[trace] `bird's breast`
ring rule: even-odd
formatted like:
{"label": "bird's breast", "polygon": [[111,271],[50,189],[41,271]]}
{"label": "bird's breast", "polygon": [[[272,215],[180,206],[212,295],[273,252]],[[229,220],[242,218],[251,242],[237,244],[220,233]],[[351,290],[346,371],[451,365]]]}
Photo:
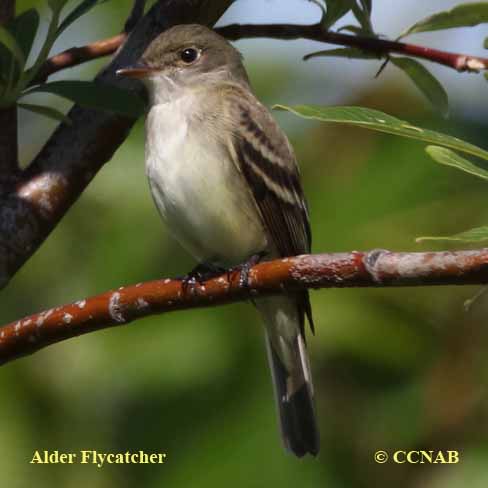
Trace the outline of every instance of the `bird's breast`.
{"label": "bird's breast", "polygon": [[218,137],[212,136],[218,132],[203,118],[192,118],[192,100],[180,100],[169,104],[153,106],[146,119],[146,169],[152,194],[159,211],[175,238],[199,261],[206,261],[227,266],[241,262],[250,256],[266,248],[266,237],[257,207],[244,179]]}

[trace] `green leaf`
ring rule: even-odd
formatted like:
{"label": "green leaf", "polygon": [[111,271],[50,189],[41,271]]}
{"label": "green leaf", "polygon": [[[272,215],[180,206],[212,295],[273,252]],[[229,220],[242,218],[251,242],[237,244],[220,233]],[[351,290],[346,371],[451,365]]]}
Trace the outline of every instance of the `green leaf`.
{"label": "green leaf", "polygon": [[361,1],[360,0],[361,6],[354,2],[352,6],[352,10],[354,15],[360,24],[362,28],[362,33],[371,35],[375,34],[371,22],[371,14],[368,8],[368,2]]}
{"label": "green leaf", "polygon": [[69,118],[59,111],[51,107],[31,104],[19,103],[18,102],[18,106],[23,109],[39,114],[58,121],[64,122],[71,126],[72,122]]}
{"label": "green leaf", "polygon": [[372,12],[372,0],[361,0],[360,4],[361,3],[363,7],[363,10],[368,13],[369,16],[371,16]]}
{"label": "green leaf", "polygon": [[432,241],[451,241],[474,242],[479,242],[488,241],[488,226],[481,226],[483,227],[474,228],[467,231],[450,236],[425,236],[417,238],[415,242]]}
{"label": "green leaf", "polygon": [[362,28],[359,27],[354,25],[346,25],[341,27],[336,31],[338,32],[347,31],[352,33],[356,35],[359,35],[363,32]]}
{"label": "green leaf", "polygon": [[48,0],[48,5],[50,9],[54,12],[59,14],[66,4],[68,0]]}
{"label": "green leaf", "polygon": [[305,55],[302,59],[306,60],[317,57],[344,57],[352,59],[381,59],[379,56],[371,52],[366,52],[357,48],[338,48],[334,49],[319,51]]}
{"label": "green leaf", "polygon": [[0,26],[0,42],[10,51],[20,67],[23,69],[26,61],[23,51],[16,39],[5,26]]}
{"label": "green leaf", "polygon": [[326,13],[323,19],[322,23],[325,29],[328,29],[350,11],[352,7],[352,0],[326,0]]}
{"label": "green leaf", "polygon": [[10,52],[4,45],[0,43],[0,81],[7,82],[8,76],[9,67],[11,63],[12,57]]}
{"label": "green leaf", "polygon": [[59,35],[67,28],[79,18],[88,12],[94,7],[99,4],[104,3],[109,0],[83,0],[69,13],[61,23],[56,34]]}
{"label": "green leaf", "polygon": [[8,28],[17,41],[19,47],[22,51],[25,59],[27,59],[31,51],[39,25],[40,18],[37,10],[32,8],[32,9],[27,10],[17,17],[9,24]]}
{"label": "green leaf", "polygon": [[305,118],[319,120],[325,122],[341,123],[370,129],[418,140],[443,146],[478,157],[488,160],[488,152],[472,144],[452,136],[414,126],[405,121],[391,116],[379,111],[362,107],[347,106],[331,107],[304,105],[290,107],[278,105],[273,108],[288,111]]}
{"label": "green leaf", "polygon": [[411,27],[402,33],[399,38],[415,33],[455,28],[461,27],[474,26],[479,24],[488,22],[488,2],[475,2],[473,3],[461,4],[448,11],[444,11],[427,17],[416,23]]}
{"label": "green leaf", "polygon": [[426,97],[434,107],[440,111],[443,116],[446,116],[448,112],[448,96],[445,90],[439,81],[431,74],[429,70],[416,60],[410,58],[400,57],[391,57],[390,60],[393,64],[402,70],[414,83],[417,87]]}
{"label": "green leaf", "polygon": [[58,81],[40,85],[24,93],[23,96],[36,92],[46,92],[55,94],[68,99],[83,106],[109,111],[130,117],[138,117],[144,113],[144,103],[139,97],[129,92],[118,87],[98,84],[93,82],[83,81]]}
{"label": "green leaf", "polygon": [[488,180],[488,171],[475,165],[469,161],[463,158],[453,151],[444,147],[434,146],[427,146],[426,151],[436,162],[444,165],[453,167],[478,177],[483,179]]}

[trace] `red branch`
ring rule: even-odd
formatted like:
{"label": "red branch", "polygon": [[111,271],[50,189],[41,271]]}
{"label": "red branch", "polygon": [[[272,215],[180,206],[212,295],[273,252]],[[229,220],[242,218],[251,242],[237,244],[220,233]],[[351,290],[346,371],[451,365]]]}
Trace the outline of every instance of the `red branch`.
{"label": "red branch", "polygon": [[[455,69],[460,72],[477,72],[488,69],[488,58],[474,56],[458,53],[447,52],[423,46],[388,40],[352,35],[324,30],[320,24],[306,25],[280,24],[265,24],[259,25],[245,24],[233,24],[214,29],[229,40],[237,40],[247,38],[272,38],[286,40],[307,39],[332,44],[352,47],[384,57],[391,53],[404,54],[447,66]],[[124,42],[125,34],[120,35],[104,40],[95,42],[83,47],[72,48],[53,57],[48,60],[42,71],[42,78],[44,79],[51,74],[64,69],[111,54]]]}
{"label": "red branch", "polygon": [[127,37],[127,33],[122,33],[107,39],[100,40],[88,45],[80,47],[73,47],[58,54],[48,59],[44,64],[34,82],[35,84],[43,82],[51,75],[61,70],[75,66],[91,60],[107,56],[113,54],[125,41]]}
{"label": "red branch", "polygon": [[277,24],[259,25],[245,25],[233,24],[218,29],[219,33],[231,40],[262,37],[290,40],[302,38],[332,44],[353,47],[383,57],[391,53],[404,54],[423,59],[453,68],[460,72],[464,71],[475,72],[488,69],[488,58],[484,58],[457,53],[448,52],[417,45],[383,39],[358,36],[324,30],[320,24],[308,25]]}
{"label": "red branch", "polygon": [[248,288],[240,288],[238,276],[234,273],[229,281],[225,274],[183,291],[181,281],[166,279],[124,287],[68,305],[57,307],[22,319],[0,328],[0,365],[21,356],[31,354],[51,344],[80,335],[110,327],[125,324],[145,316],[184,309],[213,306],[306,288],[450,285],[488,284],[488,249],[472,251],[411,253],[396,253],[378,249],[365,253],[361,252],[330,254],[306,255],[261,263],[250,270]]}

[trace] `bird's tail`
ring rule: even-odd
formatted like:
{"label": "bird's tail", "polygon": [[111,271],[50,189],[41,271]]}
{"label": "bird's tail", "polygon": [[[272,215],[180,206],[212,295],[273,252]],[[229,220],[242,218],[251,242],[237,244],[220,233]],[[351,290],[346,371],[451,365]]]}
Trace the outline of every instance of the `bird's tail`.
{"label": "bird's tail", "polygon": [[299,457],[303,456],[308,453],[315,455],[319,452],[319,434],[316,422],[313,394],[313,388],[303,329],[303,313],[294,297],[284,296],[261,299],[256,304],[259,310],[263,314],[266,325],[266,344],[272,377],[282,436],[285,447]]}

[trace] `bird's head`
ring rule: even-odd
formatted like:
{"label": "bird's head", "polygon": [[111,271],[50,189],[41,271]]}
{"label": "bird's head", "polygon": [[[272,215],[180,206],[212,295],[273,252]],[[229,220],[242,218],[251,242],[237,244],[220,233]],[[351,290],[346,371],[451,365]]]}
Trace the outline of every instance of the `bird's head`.
{"label": "bird's head", "polygon": [[164,91],[170,93],[178,89],[197,86],[203,83],[216,82],[224,80],[249,83],[242,62],[242,55],[227,40],[212,30],[204,26],[196,24],[185,24],[175,26],[165,31],[152,41],[141,58],[136,64],[118,70],[116,75],[134,78],[143,81],[152,96],[154,91]]}

